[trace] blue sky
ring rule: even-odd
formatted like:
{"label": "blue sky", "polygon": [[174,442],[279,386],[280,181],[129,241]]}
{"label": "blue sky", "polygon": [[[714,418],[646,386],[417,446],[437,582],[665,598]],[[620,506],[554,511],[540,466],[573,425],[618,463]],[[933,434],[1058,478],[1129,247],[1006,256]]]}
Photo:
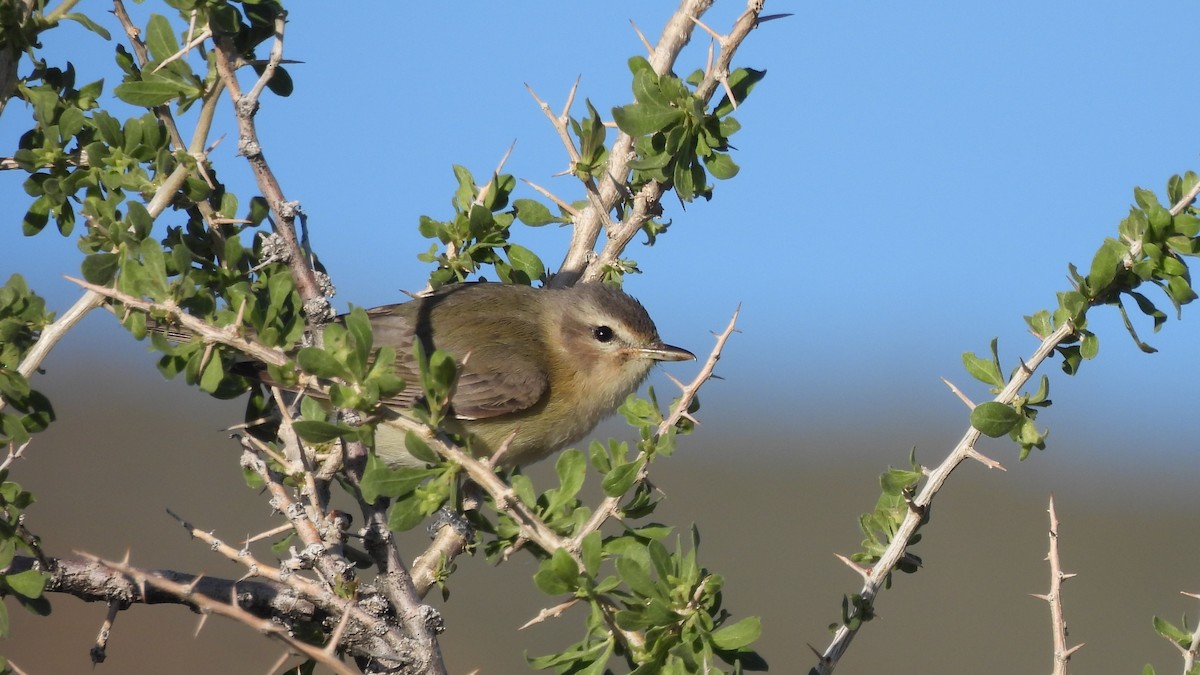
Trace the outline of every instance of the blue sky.
{"label": "blue sky", "polygon": [[[898,462],[926,423],[945,425],[947,436],[960,432],[966,413],[937,378],[947,376],[982,400],[959,365],[962,351],[981,351],[998,335],[1006,369],[1035,346],[1020,317],[1053,304],[1054,292],[1065,289],[1067,262],[1083,265],[1127,211],[1135,184],[1161,193],[1171,173],[1200,169],[1200,139],[1190,122],[1199,100],[1183,50],[1194,40],[1195,6],[1189,3],[768,3],[767,12],[796,12],[753,32],[734,62],[769,72],[736,116],[744,128],[734,138],[741,175],[717,185],[712,203],[664,203],[674,227],[653,249],[635,243],[628,251],[646,273],[629,279],[626,288],[648,306],[666,340],[701,353],[740,302],[742,333],[730,342],[717,381],[704,391],[707,419],[771,429],[782,437],[834,433],[847,424],[896,427],[896,446],[883,455]],[[420,5],[370,2],[342,12],[332,4],[295,7],[289,21],[286,52],[297,91],[289,100],[267,96],[258,119],[265,149],[288,195],[307,210],[315,244],[338,286],[338,306],[384,304],[422,286],[429,268],[414,258],[430,244],[415,231],[419,215],[446,217],[454,185],[451,165],[458,162],[485,178],[515,138],[517,147],[504,170],[576,199],[559,140],[524,88],[526,82],[557,109],[577,76],[583,76],[576,111],[588,97],[602,112],[631,101],[626,59],[642,52],[630,18],[654,41],[672,5],[626,1],[587,5],[549,2]],[[1042,418],[1057,443],[1107,439],[1114,467],[1130,460],[1124,447],[1143,432],[1124,423],[1142,413],[1181,420],[1197,397],[1194,318],[1170,322],[1159,336],[1143,333],[1162,353],[1143,357],[1124,334],[1114,312],[1099,311],[1092,322],[1102,341],[1101,357],[1073,380],[1049,369],[1056,406]],[[49,232],[30,240],[20,236],[21,176],[1,175],[0,273],[21,272],[60,309],[75,296],[60,275],[77,271],[75,246]],[[107,76],[106,95],[115,87],[110,44],[72,26],[47,40],[53,54],[70,54],[85,81]],[[566,229],[519,227],[513,237],[556,265],[568,237]],[[243,187],[251,183],[230,134],[213,154],[223,178]],[[1166,422],[1156,431],[1181,460],[1194,456],[1195,433]],[[703,63],[707,40],[700,32],[676,68],[684,74]],[[723,32],[742,5],[720,2],[705,21]],[[0,121],[0,138],[13,138],[26,113],[13,104]],[[81,3],[119,35],[104,3]],[[113,336],[105,316],[87,324],[107,341]],[[92,344],[75,341],[64,348],[84,352]]]}

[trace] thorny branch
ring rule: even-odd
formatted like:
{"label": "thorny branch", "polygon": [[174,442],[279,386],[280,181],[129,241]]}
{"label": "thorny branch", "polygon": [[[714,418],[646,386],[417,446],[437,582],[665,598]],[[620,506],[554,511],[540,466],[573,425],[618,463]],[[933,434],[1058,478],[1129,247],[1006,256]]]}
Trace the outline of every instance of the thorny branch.
{"label": "thorny branch", "polygon": [[[628,243],[653,215],[666,187],[652,180],[633,197],[634,205],[623,221],[609,226],[609,215],[629,194],[625,184],[629,175],[629,163],[635,156],[633,150],[635,139],[621,131],[613,143],[602,181],[593,195],[589,189],[589,205],[575,222],[569,247],[552,285],[567,286],[579,280],[592,281],[600,279],[606,267],[612,264]],[[680,52],[690,40],[697,21],[713,5],[713,0],[683,0],[664,28],[660,39],[651,51],[649,61],[654,71],[661,75],[671,71]],[[763,0],[749,0],[746,9],[735,23],[734,30],[722,40],[721,59],[711,65],[705,76],[719,82],[720,73],[715,68],[721,63],[728,65],[741,42],[756,25],[763,8]],[[570,143],[563,118],[556,118],[541,104],[561,137]],[[602,252],[597,256],[595,248],[601,233],[605,228],[608,237]],[[701,100],[707,103],[713,92],[711,86]]]}
{"label": "thorny branch", "polygon": [[[980,457],[974,447],[982,432],[972,427],[965,434],[948,456],[934,469],[928,472],[925,482],[918,493],[912,500],[907,514],[880,558],[871,569],[865,569],[851,564],[865,579],[859,594],[867,605],[873,604],[885,581],[905,554],[907,548],[934,498],[956,467],[966,459]],[[1075,328],[1067,321],[1052,333],[1044,337],[1028,362],[1024,362],[1004,388],[993,400],[1007,405],[1012,402],[1034,373],[1057,347],[1075,335]],[[859,629],[843,625],[837,629],[834,637],[810,672],[816,675],[829,675],[836,667]],[[1200,195],[1200,181],[1169,209],[1172,215],[1178,215]],[[1128,268],[1140,253],[1140,246],[1136,241],[1122,263]]]}
{"label": "thorny branch", "polygon": [[1081,644],[1067,648],[1067,629],[1062,600],[1062,582],[1075,576],[1073,573],[1063,573],[1059,554],[1058,539],[1058,521],[1053,499],[1051,495],[1048,509],[1050,525],[1049,532],[1049,548],[1047,559],[1050,564],[1050,588],[1047,594],[1033,594],[1034,597],[1047,601],[1050,607],[1054,649],[1052,675],[1066,675],[1071,656],[1085,645]]}

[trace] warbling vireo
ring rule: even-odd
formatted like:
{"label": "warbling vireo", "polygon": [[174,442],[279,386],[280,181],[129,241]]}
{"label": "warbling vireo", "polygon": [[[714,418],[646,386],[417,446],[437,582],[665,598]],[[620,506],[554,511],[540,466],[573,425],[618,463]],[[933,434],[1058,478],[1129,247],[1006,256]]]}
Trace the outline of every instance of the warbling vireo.
{"label": "warbling vireo", "polygon": [[428,296],[368,310],[375,346],[392,346],[397,353],[396,371],[406,381],[406,389],[384,403],[383,418],[376,427],[376,453],[391,466],[424,466],[405,450],[405,429],[388,421],[397,417],[396,410],[411,408],[422,394],[412,348],[414,339],[420,339],[427,355],[437,348],[453,355],[458,366],[458,380],[450,401],[452,416],[444,424],[451,432],[469,435],[471,450],[478,456],[492,456],[510,435],[516,434],[497,464],[508,467],[536,462],[582,438],[634,392],[656,362],[695,359],[690,351],[663,343],[651,318],[639,302],[618,289],[597,283],[555,289],[496,283],[464,283],[446,286]]}
{"label": "warbling vireo", "polygon": [[[420,337],[427,354],[436,348],[451,353],[459,365],[459,376],[451,401],[454,420],[446,425],[452,431],[470,434],[473,453],[490,457],[512,433],[516,434],[499,463],[508,467],[536,462],[582,438],[622,403],[646,377],[655,362],[695,359],[692,352],[663,343],[651,318],[639,302],[618,289],[600,284],[581,284],[565,289],[537,289],[519,284],[471,283],[448,286],[429,296],[368,311],[376,344],[397,347],[397,373],[411,384],[388,405],[411,408],[420,391],[411,355],[413,338]],[[376,429],[376,453],[391,465],[412,465],[417,462],[405,450],[404,431],[388,424],[386,417]]]}

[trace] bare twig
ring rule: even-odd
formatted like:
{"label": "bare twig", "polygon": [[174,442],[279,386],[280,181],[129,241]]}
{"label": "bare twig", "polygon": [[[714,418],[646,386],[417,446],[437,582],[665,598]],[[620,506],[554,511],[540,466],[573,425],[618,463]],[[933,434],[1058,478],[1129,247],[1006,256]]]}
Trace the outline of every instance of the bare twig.
{"label": "bare twig", "polygon": [[286,627],[270,620],[257,617],[240,608],[236,597],[230,597],[229,602],[218,602],[202,594],[196,593],[193,584],[184,584],[146,573],[123,562],[110,561],[84,554],[87,558],[132,578],[140,585],[153,586],[172,594],[195,605],[200,611],[225,616],[251,627],[257,631],[279,640],[298,652],[342,675],[355,675],[360,671],[350,667],[324,650],[293,638]]}
{"label": "bare twig", "polygon": [[183,311],[172,302],[158,303],[141,299],[114,289],[96,285],[69,276],[65,278],[83,288],[141,311],[162,311],[185,328],[206,341],[224,344],[266,364],[281,366],[288,364],[289,360],[283,351],[231,333],[224,329],[214,326]]}
{"label": "bare twig", "polygon": [[[274,230],[281,238],[288,252],[287,263],[297,289],[304,301],[306,318],[318,326],[330,318],[329,304],[320,287],[296,234],[296,220],[299,213],[298,203],[288,202],[279,183],[264,154],[254,121],[258,105],[257,97],[275,69],[269,65],[248,96],[243,93],[236,76],[236,69],[240,63],[237,47],[231,39],[214,30],[215,52],[217,70],[233,101],[239,133],[239,153],[245,156],[255,176],[257,184],[274,217]],[[272,48],[272,62],[282,53],[282,39],[285,14],[276,18],[275,43]]]}
{"label": "bare twig", "polygon": [[1048,510],[1050,523],[1049,534],[1049,551],[1047,557],[1051,571],[1049,592],[1045,594],[1033,594],[1034,597],[1047,601],[1050,606],[1054,649],[1052,674],[1057,675],[1067,675],[1069,659],[1077,651],[1083,647],[1083,642],[1068,649],[1066,641],[1068,633],[1062,603],[1062,582],[1077,575],[1063,573],[1058,548],[1058,521],[1054,505],[1053,495],[1050,497]]}
{"label": "bare twig", "polygon": [[119,604],[115,601],[109,601],[105,619],[99,631],[94,644],[90,651],[90,655],[93,665],[103,663],[106,658],[106,651],[107,645],[111,636],[111,631],[120,608]]}

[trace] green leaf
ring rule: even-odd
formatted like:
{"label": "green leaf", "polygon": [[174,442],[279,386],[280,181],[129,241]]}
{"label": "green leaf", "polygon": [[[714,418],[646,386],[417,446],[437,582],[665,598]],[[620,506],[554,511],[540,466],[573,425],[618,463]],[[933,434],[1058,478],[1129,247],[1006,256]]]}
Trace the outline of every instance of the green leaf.
{"label": "green leaf", "polygon": [[421,522],[425,516],[420,499],[413,498],[398,501],[392,505],[388,515],[388,526],[391,531],[406,531],[411,529]]}
{"label": "green leaf", "polygon": [[405,446],[408,453],[417,460],[431,464],[437,464],[442,461],[440,456],[420,437],[414,432],[410,430],[406,432],[405,439]]}
{"label": "green leaf", "polygon": [[84,14],[80,13],[69,13],[61,16],[61,20],[70,20],[78,23],[88,30],[107,40],[111,40],[111,34],[103,27],[97,24]]}
{"label": "green leaf", "polygon": [[962,359],[964,366],[970,375],[980,381],[995,387],[1002,387],[1004,383],[1003,377],[994,360],[982,358],[970,352],[963,352]]}
{"label": "green leaf", "polygon": [[111,253],[96,253],[85,257],[81,265],[81,271],[86,281],[97,285],[108,285],[113,279],[119,266],[119,255]]}
{"label": "green leaf", "polygon": [[304,347],[297,354],[297,362],[302,370],[315,376],[328,379],[339,378],[348,381],[352,381],[350,374],[343,364],[330,354],[322,349],[314,347]]}
{"label": "green leaf", "polygon": [[559,488],[555,490],[546,507],[546,513],[552,514],[572,502],[584,483],[587,469],[586,460],[582,452],[576,449],[570,449],[560,454],[555,466],[560,484]]}
{"label": "green leaf", "polygon": [[180,96],[184,91],[179,84],[162,77],[149,80],[126,82],[116,87],[113,92],[118,98],[125,102],[138,107],[151,108],[165,103]]}
{"label": "green leaf", "polygon": [[[373,339],[372,332],[369,319],[365,310],[355,306],[345,318],[345,325],[351,338],[353,363],[356,376],[365,375]],[[361,377],[355,377],[356,382]]]}
{"label": "green leaf", "polygon": [[637,461],[618,466],[607,473],[603,479],[601,485],[605,494],[610,497],[618,497],[626,493],[634,483],[643,462]]}
{"label": "green leaf", "polygon": [[1087,279],[1089,288],[1091,292],[1090,297],[1094,298],[1111,284],[1115,278],[1122,259],[1129,251],[1128,245],[1110,237],[1105,240],[1093,259]]}
{"label": "green leaf", "polygon": [[1083,359],[1090,360],[1094,358],[1098,354],[1099,346],[1099,339],[1095,334],[1088,332],[1083,334],[1080,346],[1080,354]]}
{"label": "green leaf", "polygon": [[1197,297],[1197,296],[1186,279],[1180,276],[1175,276],[1168,279],[1167,293],[1177,306],[1189,303]]}
{"label": "green leaf", "polygon": [[546,206],[536,200],[528,199],[517,199],[513,203],[516,216],[523,224],[536,227],[545,225],[554,222],[562,222],[560,218],[555,217]]}
{"label": "green leaf", "polygon": [[363,497],[368,503],[374,503],[380,496],[394,498],[410,493],[424,481],[439,472],[435,470],[419,469],[390,469],[385,462],[374,453],[370,453],[360,484]]}
{"label": "green leaf", "polygon": [[630,589],[634,593],[644,598],[659,598],[663,596],[658,586],[651,577],[648,569],[631,558],[620,558],[615,561],[617,572],[621,579]]}
{"label": "green leaf", "polygon": [[580,553],[587,575],[594,576],[598,574],[602,558],[602,537],[599,531],[592,531],[582,540]]}
{"label": "green leaf", "polygon": [[636,138],[657,132],[683,120],[685,116],[684,112],[677,108],[663,108],[640,103],[614,108],[612,112],[619,129],[625,133]]}
{"label": "green leaf", "polygon": [[1155,615],[1152,620],[1154,630],[1163,637],[1183,647],[1189,647],[1191,638],[1189,633],[1175,626],[1169,622]]}
{"label": "green leaf", "polygon": [[163,61],[177,52],[180,48],[169,21],[161,15],[152,14],[147,25],[145,43],[150,52],[152,59],[157,62]]}
{"label": "green leaf", "polygon": [[1155,206],[1161,206],[1154,192],[1150,190],[1138,187],[1134,187],[1134,192],[1135,200],[1139,207],[1143,209],[1148,210]]}
{"label": "green leaf", "polygon": [[920,481],[924,474],[920,471],[895,469],[889,469],[886,473],[881,475],[880,479],[882,489],[884,493],[893,496],[902,494],[904,491],[913,487]]}
{"label": "green leaf", "polygon": [[1200,234],[1200,218],[1190,214],[1184,213],[1174,217],[1173,222],[1174,229],[1178,233],[1188,237],[1194,237]]}
{"label": "green leaf", "polygon": [[543,264],[539,257],[527,248],[514,244],[510,244],[507,248],[507,254],[511,265],[516,269],[525,273],[531,281],[541,279],[545,272]]}
{"label": "green leaf", "polygon": [[565,549],[560,548],[555,550],[549,559],[543,560],[534,578],[535,583],[545,594],[554,595],[572,592],[578,587],[579,570],[575,561]]}
{"label": "green leaf", "polygon": [[[757,83],[765,77],[767,71],[748,68],[740,68],[730,73],[728,80],[729,88],[733,91],[735,99],[739,105],[744,102]],[[733,112],[734,108],[733,104],[726,95],[712,113],[719,117],[723,117]]]}
{"label": "green leaf", "polygon": [[723,180],[733,178],[739,172],[740,168],[727,153],[719,152],[705,159],[705,163],[711,175],[715,178]]}
{"label": "green leaf", "polygon": [[199,384],[201,390],[211,394],[217,391],[225,375],[223,365],[220,357],[214,353],[203,370]]}
{"label": "green leaf", "polygon": [[41,596],[44,589],[50,578],[49,574],[34,570],[29,570],[22,572],[5,576],[3,578],[7,585],[16,593],[27,598],[37,598]]}
{"label": "green leaf", "polygon": [[301,420],[293,422],[293,428],[300,438],[310,443],[323,443],[331,441],[353,431],[351,429],[327,422],[314,420]]}
{"label": "green leaf", "polygon": [[722,650],[736,650],[748,646],[757,640],[761,635],[762,627],[760,617],[748,617],[731,625],[723,627],[711,634],[713,645]]}
{"label": "green leaf", "polygon": [[972,411],[970,417],[971,425],[985,435],[995,438],[1000,437],[1008,433],[1023,417],[1011,406],[1001,403],[992,401],[979,404]]}

